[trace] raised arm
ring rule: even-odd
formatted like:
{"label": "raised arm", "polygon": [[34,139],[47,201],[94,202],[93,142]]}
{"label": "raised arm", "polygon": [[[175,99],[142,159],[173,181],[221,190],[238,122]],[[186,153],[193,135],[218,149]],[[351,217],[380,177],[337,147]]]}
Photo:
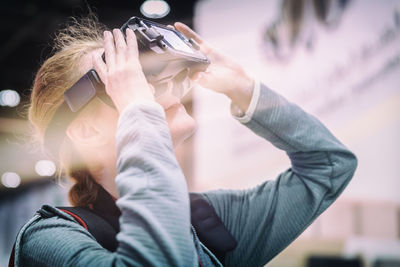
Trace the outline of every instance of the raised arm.
{"label": "raised arm", "polygon": [[194,78],[200,85],[228,96],[232,101],[232,113],[243,116],[239,120],[255,133],[270,142],[278,148],[286,151],[292,163],[292,167],[272,181],[268,181],[250,190],[234,191],[224,190],[209,192],[204,194],[238,242],[238,247],[226,255],[225,262],[226,266],[263,266],[292,241],[323,211],[338,197],[353,175],[357,164],[355,156],[338,141],[318,120],[265,86],[254,82],[246,73],[242,67],[217,51],[184,24],[176,22],[175,26],[188,37],[196,40],[201,45],[201,51],[211,59],[211,65],[205,73],[197,73]]}
{"label": "raised arm", "polygon": [[120,195],[117,204],[122,213],[120,220],[121,232],[116,236],[119,243],[116,253],[111,253],[100,246],[92,236],[69,216],[49,207],[24,227],[17,238],[16,255],[16,266],[64,266],[68,265],[81,266],[196,266],[197,262],[190,224],[189,203],[185,179],[176,160],[173,150],[168,127],[162,107],[156,103],[146,102],[136,102],[129,105],[120,117],[117,133],[118,167],[118,174],[116,181]]}
{"label": "raised arm", "polygon": [[251,101],[250,108],[254,105],[255,110],[241,122],[258,135],[269,141],[278,148],[286,151],[291,161],[292,166],[272,181],[267,181],[253,189],[245,190],[220,190],[203,193],[206,197],[238,242],[237,248],[226,255],[225,262],[226,266],[263,266],[287,246],[311,224],[315,218],[323,212],[340,194],[353,176],[357,163],[356,157],[337,140],[318,120],[262,84],[255,92]]}

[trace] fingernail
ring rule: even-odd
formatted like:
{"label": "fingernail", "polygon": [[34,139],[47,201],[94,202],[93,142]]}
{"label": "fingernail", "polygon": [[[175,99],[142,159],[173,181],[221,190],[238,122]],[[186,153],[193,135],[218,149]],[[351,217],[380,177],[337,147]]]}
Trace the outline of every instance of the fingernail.
{"label": "fingernail", "polygon": [[111,32],[109,31],[104,31],[104,37],[108,37],[111,36]]}

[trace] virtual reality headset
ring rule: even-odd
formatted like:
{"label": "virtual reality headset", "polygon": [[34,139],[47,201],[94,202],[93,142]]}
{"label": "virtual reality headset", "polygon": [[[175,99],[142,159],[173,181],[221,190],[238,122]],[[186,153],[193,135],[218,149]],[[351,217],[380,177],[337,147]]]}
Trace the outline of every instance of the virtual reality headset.
{"label": "virtual reality headset", "polygon": [[[168,93],[173,95],[181,99],[192,87],[191,75],[197,72],[206,70],[210,62],[207,57],[200,52],[199,45],[192,39],[188,39],[174,28],[136,17],[132,17],[120,28],[125,37],[127,27],[132,29],[136,36],[138,44],[139,58],[143,71],[148,82],[154,86],[156,99],[161,96]],[[114,107],[112,101],[105,92],[105,87],[95,70],[91,69],[70,88],[64,94],[64,101],[57,110],[45,133],[45,145],[54,157],[59,148],[68,126],[82,109],[94,98],[97,97],[107,104]]]}

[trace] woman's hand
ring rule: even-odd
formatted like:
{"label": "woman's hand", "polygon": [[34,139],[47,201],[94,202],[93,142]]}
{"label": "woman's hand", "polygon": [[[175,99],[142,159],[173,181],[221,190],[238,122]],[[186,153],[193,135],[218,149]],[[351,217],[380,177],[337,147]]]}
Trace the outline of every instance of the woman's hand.
{"label": "woman's hand", "polygon": [[178,22],[174,24],[176,29],[187,37],[195,40],[200,46],[200,51],[208,57],[211,63],[206,71],[196,73],[192,79],[202,86],[227,95],[232,101],[235,104],[243,111],[247,110],[251,100],[254,86],[254,81],[245,71],[241,66],[229,58],[223,55],[214,48],[213,48],[207,43],[196,33],[185,24]]}
{"label": "woman's hand", "polygon": [[114,29],[113,34],[108,31],[104,31],[104,45],[106,64],[102,59],[100,54],[93,54],[93,61],[94,67],[105,85],[106,91],[113,101],[119,112],[121,113],[124,108],[133,101],[140,99],[150,100],[154,101],[154,97],[151,85],[149,85],[143,73],[138,57],[138,50],[136,37],[131,29],[127,29],[126,34],[126,42],[122,33],[119,29]]}

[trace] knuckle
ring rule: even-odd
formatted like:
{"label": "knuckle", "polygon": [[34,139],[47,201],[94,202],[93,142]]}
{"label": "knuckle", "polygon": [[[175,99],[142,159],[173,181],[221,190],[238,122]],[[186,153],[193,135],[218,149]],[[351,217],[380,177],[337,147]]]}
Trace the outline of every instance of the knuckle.
{"label": "knuckle", "polygon": [[116,45],[117,49],[121,50],[125,49],[126,46],[125,45],[123,42],[118,42]]}

